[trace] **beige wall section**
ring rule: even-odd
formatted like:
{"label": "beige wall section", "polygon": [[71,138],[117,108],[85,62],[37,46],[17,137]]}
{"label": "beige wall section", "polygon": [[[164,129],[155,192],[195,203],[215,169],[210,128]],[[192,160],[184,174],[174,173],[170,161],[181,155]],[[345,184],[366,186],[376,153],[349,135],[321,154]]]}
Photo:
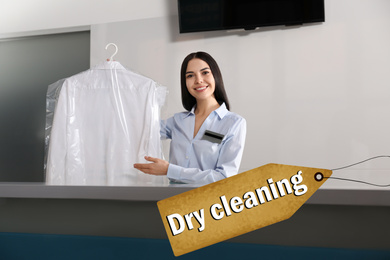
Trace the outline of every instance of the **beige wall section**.
{"label": "beige wall section", "polygon": [[[108,42],[115,42],[120,47],[116,59],[129,68],[152,78],[169,88],[169,93],[162,117],[166,117],[183,110],[180,99],[179,71],[182,60],[190,52],[204,50],[213,55],[220,65],[233,111],[245,117],[248,125],[247,141],[240,171],[249,170],[268,163],[276,163],[330,169],[341,167],[377,155],[390,154],[390,120],[390,94],[387,72],[390,67],[390,17],[384,10],[390,10],[390,1],[378,0],[371,1],[355,0],[325,0],[326,19],[325,23],[293,27],[275,27],[263,28],[253,31],[221,31],[179,34],[178,15],[93,25],[91,29],[91,63],[95,64],[108,57],[112,53],[103,49]],[[387,173],[390,169],[390,158],[383,158],[351,168],[334,172],[333,176],[384,184],[390,183]],[[330,180],[322,187],[341,189],[371,189],[375,187],[351,182]],[[174,4],[169,1],[169,9],[174,8]]]}
{"label": "beige wall section", "polygon": [[116,0],[112,1],[102,0],[59,0],[55,1],[45,0],[38,0],[34,1],[24,0],[12,1],[0,0],[0,34],[6,34],[70,27],[84,26],[93,24],[149,18],[167,16],[171,13],[177,13],[176,9],[168,9],[172,6],[176,5],[176,0],[149,0],[145,1],[133,0]]}

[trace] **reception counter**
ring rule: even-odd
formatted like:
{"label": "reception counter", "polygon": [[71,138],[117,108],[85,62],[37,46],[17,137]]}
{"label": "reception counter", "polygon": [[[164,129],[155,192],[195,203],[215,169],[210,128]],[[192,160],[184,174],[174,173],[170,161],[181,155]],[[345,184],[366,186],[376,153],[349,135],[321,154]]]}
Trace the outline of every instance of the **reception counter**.
{"label": "reception counter", "polygon": [[[187,191],[196,187],[189,185],[168,185],[164,187],[145,186],[141,187],[117,187],[101,186],[97,187],[81,186],[50,186],[39,183],[1,183],[0,188],[0,232],[72,235],[143,238],[150,239],[167,239],[156,203],[158,201]],[[229,242],[261,244],[266,245],[298,246],[359,249],[390,250],[388,235],[390,228],[390,192],[386,190],[336,190],[320,189],[289,219],[243,235],[229,240]]]}

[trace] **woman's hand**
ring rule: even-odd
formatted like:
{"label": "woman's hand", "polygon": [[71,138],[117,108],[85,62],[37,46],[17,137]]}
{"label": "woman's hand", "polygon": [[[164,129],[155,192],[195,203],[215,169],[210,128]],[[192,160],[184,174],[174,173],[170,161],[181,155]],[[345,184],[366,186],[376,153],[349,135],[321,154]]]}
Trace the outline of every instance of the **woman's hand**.
{"label": "woman's hand", "polygon": [[156,175],[166,175],[168,170],[169,163],[167,161],[157,158],[146,156],[145,157],[146,160],[152,162],[150,163],[138,163],[134,164],[134,168],[135,168],[147,174]]}

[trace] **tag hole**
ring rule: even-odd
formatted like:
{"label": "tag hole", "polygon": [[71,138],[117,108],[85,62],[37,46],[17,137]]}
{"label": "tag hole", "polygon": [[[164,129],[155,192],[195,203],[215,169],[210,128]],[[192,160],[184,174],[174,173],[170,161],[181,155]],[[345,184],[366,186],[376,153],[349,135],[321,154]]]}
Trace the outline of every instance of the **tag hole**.
{"label": "tag hole", "polygon": [[314,176],[315,180],[318,181],[322,181],[323,179],[324,178],[322,173],[321,172],[317,172]]}

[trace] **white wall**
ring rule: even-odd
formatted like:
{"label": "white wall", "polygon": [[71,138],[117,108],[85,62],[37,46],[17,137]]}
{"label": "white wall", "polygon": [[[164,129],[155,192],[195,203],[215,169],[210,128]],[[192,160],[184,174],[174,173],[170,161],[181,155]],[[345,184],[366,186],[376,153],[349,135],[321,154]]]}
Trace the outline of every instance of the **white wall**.
{"label": "white wall", "polygon": [[[44,1],[1,1],[1,6],[8,6],[0,9],[0,34],[91,25],[91,65],[95,64],[111,55],[104,48],[107,43],[114,42],[120,47],[116,59],[126,66],[152,78],[168,87],[170,92],[163,117],[182,110],[179,89],[179,67],[184,56],[193,51],[204,50],[213,55],[220,65],[233,110],[246,118],[248,123],[247,143],[242,165],[242,171],[257,167],[270,162],[333,169],[377,155],[390,154],[390,94],[388,74],[390,66],[390,0],[326,0],[326,22],[322,24],[290,28],[280,27],[266,28],[249,32],[213,32],[186,34],[179,34],[175,0],[118,1]],[[389,183],[390,159],[379,159],[350,169],[334,172],[334,176],[351,178],[378,183]],[[373,188],[368,186],[346,182],[328,181],[324,187],[349,188]]]}
{"label": "white wall", "polygon": [[[178,34],[178,16],[170,16],[103,24],[92,26],[91,63],[95,64],[109,57],[112,52],[103,49],[108,42],[115,42],[120,49],[115,59],[132,69],[152,78],[169,88],[170,93],[163,117],[183,110],[180,99],[179,70],[183,58],[190,52],[201,50],[211,53],[220,65],[233,110],[246,118],[248,123],[247,141],[241,171],[248,170],[271,162],[331,169],[343,166],[378,155],[390,155],[390,87],[388,76],[390,65],[390,14],[390,1],[382,0],[326,0],[326,23],[292,28],[280,27],[266,28],[249,32],[228,32],[224,31],[186,34]],[[379,159],[350,169],[334,172],[334,176],[350,178],[377,183],[390,183],[390,159]],[[370,189],[373,187],[354,183],[329,180],[324,187]]]}
{"label": "white wall", "polygon": [[11,1],[5,0],[0,0],[0,36],[18,33],[26,33],[30,34],[31,31],[37,31],[57,29],[71,27],[88,26],[93,24],[140,19],[165,16],[169,13],[176,12],[176,8],[169,10],[170,2],[177,2],[174,0],[149,0],[145,1],[135,0],[59,0],[52,1],[50,0],[15,0]]}

